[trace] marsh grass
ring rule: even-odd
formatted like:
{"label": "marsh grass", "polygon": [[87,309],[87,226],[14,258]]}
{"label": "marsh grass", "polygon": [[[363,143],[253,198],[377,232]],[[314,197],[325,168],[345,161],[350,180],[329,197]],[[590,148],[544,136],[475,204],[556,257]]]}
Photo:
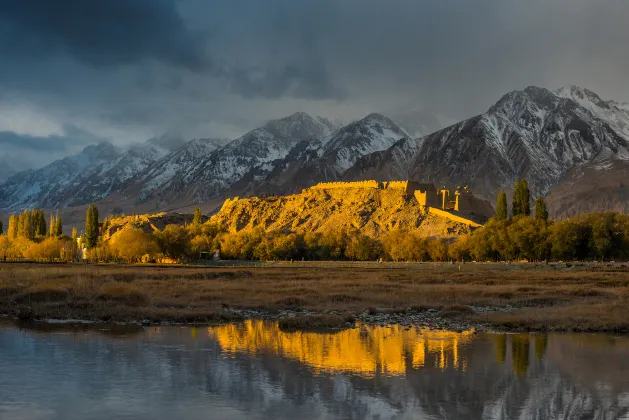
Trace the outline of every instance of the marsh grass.
{"label": "marsh grass", "polygon": [[[449,264],[350,264],[340,263],[273,265],[262,267],[233,267],[82,265],[0,264],[0,313],[16,316],[28,309],[34,317],[121,320],[176,320],[182,322],[211,322],[238,318],[227,308],[252,308],[276,311],[291,309],[304,309],[321,313],[332,310],[350,314],[359,314],[370,308],[384,308],[393,313],[403,312],[408,308],[435,308],[443,310],[443,316],[457,316],[511,329],[586,330],[622,331],[628,327],[627,314],[629,307],[629,274],[626,268],[613,265],[585,265],[562,269],[537,265],[464,265],[460,269]],[[508,305],[515,309],[508,313],[472,313],[462,307],[479,306],[504,308]]]}
{"label": "marsh grass", "polygon": [[145,306],[150,304],[150,298],[146,293],[139,290],[137,286],[128,283],[114,282],[104,283],[100,289],[98,295],[99,299],[107,301],[113,301],[128,306],[136,307],[139,306]]}

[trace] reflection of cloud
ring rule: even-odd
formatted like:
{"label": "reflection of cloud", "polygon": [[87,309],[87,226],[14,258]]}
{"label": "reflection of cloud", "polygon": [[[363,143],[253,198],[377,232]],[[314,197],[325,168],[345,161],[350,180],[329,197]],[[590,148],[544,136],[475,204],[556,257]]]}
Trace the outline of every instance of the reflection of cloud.
{"label": "reflection of cloud", "polygon": [[[459,358],[459,346],[471,342],[473,335],[471,331],[459,333],[454,332],[408,329],[399,326],[383,327],[361,325],[357,328],[328,334],[309,332],[285,332],[279,329],[277,323],[258,321],[248,321],[239,325],[230,325],[208,328],[209,335],[217,339],[224,353],[229,354],[241,353],[256,354],[271,353],[299,361],[309,366],[317,373],[330,373],[343,372],[365,377],[405,375],[409,369],[436,368],[442,370],[449,369],[458,369],[466,366],[465,362]],[[407,365],[407,360],[412,360],[412,366]]]}

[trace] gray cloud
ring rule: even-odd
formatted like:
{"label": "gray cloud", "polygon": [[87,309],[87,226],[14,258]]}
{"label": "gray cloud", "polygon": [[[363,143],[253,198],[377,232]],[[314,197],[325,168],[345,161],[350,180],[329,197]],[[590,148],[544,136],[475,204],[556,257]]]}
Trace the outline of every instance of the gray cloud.
{"label": "gray cloud", "polygon": [[121,144],[174,130],[188,136],[235,136],[269,118],[278,117],[298,110],[350,119],[375,111],[394,108],[411,100],[452,119],[462,119],[484,111],[508,91],[532,85],[554,88],[573,83],[592,89],[606,99],[629,100],[627,45],[629,29],[624,20],[629,14],[629,3],[615,0],[532,0],[526,1],[460,0],[341,0],[133,0],[56,0],[0,0],[0,51],[4,62],[0,69],[0,105],[4,96],[18,97],[60,123],[69,122]]}
{"label": "gray cloud", "polygon": [[149,58],[167,62],[197,70],[207,65],[207,58],[202,53],[201,38],[196,36],[187,28],[176,10],[174,2],[169,0],[114,0],[106,1],[72,0],[49,1],[45,0],[24,0],[20,1],[2,0],[0,4],[0,18],[5,25],[4,35],[11,38],[13,42],[4,42],[4,47],[18,54],[23,53],[51,54],[66,52],[93,65],[105,65],[135,62],[140,59]]}
{"label": "gray cloud", "polygon": [[6,163],[10,165],[11,169],[19,171],[41,166],[55,159],[61,158],[70,154],[76,153],[86,146],[98,143],[106,140],[70,124],[63,125],[63,133],[58,135],[38,136],[20,134],[10,131],[0,131],[0,150],[2,150],[2,160],[0,160],[0,165]]}

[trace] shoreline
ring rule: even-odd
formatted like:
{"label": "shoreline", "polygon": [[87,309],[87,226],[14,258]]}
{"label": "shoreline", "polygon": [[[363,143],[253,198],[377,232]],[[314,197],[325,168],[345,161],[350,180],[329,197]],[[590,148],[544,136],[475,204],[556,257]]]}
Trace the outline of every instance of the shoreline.
{"label": "shoreline", "polygon": [[375,325],[394,325],[455,331],[468,329],[516,332],[580,332],[629,333],[629,320],[625,315],[629,307],[629,274],[625,264],[587,264],[576,266],[515,265],[389,264],[352,264],[327,262],[324,266],[291,264],[229,267],[201,266],[187,267],[98,265],[54,265],[20,264],[0,265],[0,313],[19,321],[42,320],[93,322],[106,324],[131,323],[138,325],[202,325],[235,322],[251,319],[276,320],[285,329],[329,329],[350,328],[357,322]]}
{"label": "shoreline", "polygon": [[430,309],[401,311],[383,308],[373,311],[366,311],[355,316],[334,311],[322,313],[305,310],[286,310],[274,313],[255,309],[228,309],[220,316],[215,316],[215,320],[180,320],[183,318],[161,319],[131,319],[119,321],[97,319],[57,318],[35,318],[16,316],[4,313],[0,313],[0,320],[5,320],[19,327],[26,325],[51,329],[67,327],[74,328],[98,328],[107,327],[122,328],[167,326],[178,327],[201,327],[243,323],[247,320],[277,322],[282,330],[292,331],[332,333],[355,328],[361,325],[388,327],[398,326],[408,329],[455,332],[461,333],[467,331],[494,333],[581,333],[604,334],[629,334],[629,330],[625,328],[584,329],[576,328],[510,328],[503,325],[493,324],[482,318],[483,314],[509,313],[508,308],[498,308],[494,311],[490,308],[471,308],[481,310],[480,312],[468,313],[469,316],[443,315],[446,309]]}

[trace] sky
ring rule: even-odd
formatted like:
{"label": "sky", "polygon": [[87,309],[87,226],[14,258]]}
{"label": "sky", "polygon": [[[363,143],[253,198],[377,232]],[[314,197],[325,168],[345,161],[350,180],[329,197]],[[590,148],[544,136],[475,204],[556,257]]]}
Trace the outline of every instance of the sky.
{"label": "sky", "polygon": [[629,2],[623,0],[177,0],[0,0],[0,170],[8,165],[18,169],[39,166],[104,139],[123,146],[166,134],[176,136],[234,138],[268,120],[301,111],[348,121],[374,113],[404,107],[407,103],[455,121],[482,113],[507,92],[533,85],[554,89],[570,83],[589,88],[605,99],[629,101],[629,24]]}

